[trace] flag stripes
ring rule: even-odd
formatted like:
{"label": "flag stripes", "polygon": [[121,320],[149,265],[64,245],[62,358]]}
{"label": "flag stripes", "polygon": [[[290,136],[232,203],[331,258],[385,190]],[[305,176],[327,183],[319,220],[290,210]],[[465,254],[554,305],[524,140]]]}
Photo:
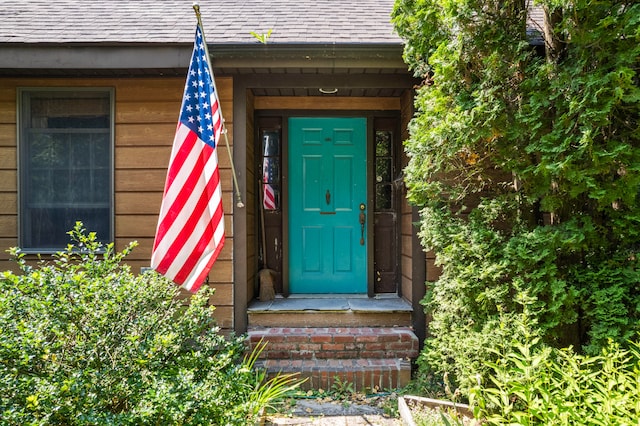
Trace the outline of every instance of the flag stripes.
{"label": "flag stripes", "polygon": [[276,208],[275,193],[271,184],[265,182],[264,186],[263,201],[263,205],[264,209],[269,210],[275,210]]}
{"label": "flag stripes", "polygon": [[222,120],[213,77],[209,71],[208,60],[200,26],[196,30],[196,40],[186,83],[180,118],[177,127],[166,180],[151,261],[152,268],[193,293],[201,286],[222,248],[225,240],[221,185],[216,147],[222,131]]}

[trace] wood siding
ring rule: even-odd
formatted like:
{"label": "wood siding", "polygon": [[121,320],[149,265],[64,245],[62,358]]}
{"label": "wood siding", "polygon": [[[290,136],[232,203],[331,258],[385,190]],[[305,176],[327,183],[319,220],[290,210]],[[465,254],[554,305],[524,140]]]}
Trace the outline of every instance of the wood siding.
{"label": "wood siding", "polygon": [[[5,250],[18,244],[17,131],[17,87],[91,87],[114,88],[115,94],[115,160],[114,181],[115,241],[117,249],[123,249],[130,241],[137,240],[139,245],[127,259],[134,272],[149,265],[152,247],[165,178],[184,87],[184,78],[157,78],[31,79],[0,79],[0,268],[4,270],[16,268],[9,260]],[[224,195],[226,242],[221,254],[209,275],[209,281],[216,291],[211,301],[216,307],[216,317],[221,327],[228,329],[233,326],[233,208],[234,204],[229,156],[225,144],[219,146],[219,159]],[[228,76],[216,80],[231,147],[233,142],[233,81]]]}
{"label": "wood siding", "polygon": [[255,187],[254,183],[261,177],[256,173],[255,162],[255,146],[253,142],[255,131],[254,114],[255,116],[254,103],[254,95],[248,90],[247,97],[247,109],[246,128],[247,136],[246,151],[247,155],[246,162],[246,190],[247,194],[246,211],[247,254],[246,271],[247,280],[246,303],[249,304],[249,302],[258,296],[258,280],[257,276],[258,268],[258,220],[256,213],[258,206],[258,196],[255,191]]}
{"label": "wood siding", "polygon": [[[401,199],[403,200],[401,204],[401,237],[400,245],[401,249],[400,258],[402,275],[401,280],[401,292],[404,297],[413,302],[413,294],[412,289],[414,284],[413,269],[413,261],[412,257],[414,241],[414,235],[416,231],[414,228],[412,216],[412,207],[406,202],[406,189],[403,184]],[[401,138],[403,142],[409,138],[408,128],[409,122],[413,115],[413,93],[409,91],[402,97],[401,126],[402,131]],[[407,167],[408,159],[402,149],[401,168]]]}
{"label": "wood siding", "polygon": [[[405,189],[403,193],[401,228],[401,259],[402,277],[401,281],[402,295],[411,302],[413,308],[412,319],[413,330],[418,338],[421,348],[426,336],[429,319],[425,313],[424,308],[421,304],[426,292],[426,276],[429,272],[425,253],[417,235],[418,230],[414,224],[419,221],[418,209],[408,204]],[[401,128],[403,129],[402,140],[406,141],[409,137],[408,129],[410,121],[414,114],[413,102],[415,93],[411,90],[407,90],[402,97]],[[408,158],[403,154],[402,162],[403,168],[408,162]]]}

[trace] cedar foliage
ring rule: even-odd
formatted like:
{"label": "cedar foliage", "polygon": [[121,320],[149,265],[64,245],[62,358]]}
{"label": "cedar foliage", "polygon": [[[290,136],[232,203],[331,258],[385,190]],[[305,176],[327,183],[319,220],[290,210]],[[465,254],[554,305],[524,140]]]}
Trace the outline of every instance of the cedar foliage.
{"label": "cedar foliage", "polygon": [[[409,201],[421,208],[420,234],[425,248],[434,250],[443,272],[438,281],[429,284],[424,304],[430,316],[429,335],[419,362],[422,376],[446,374],[454,383],[467,389],[475,372],[487,373],[484,360],[492,359],[493,349],[522,332],[513,325],[525,310],[530,317],[529,332],[543,337],[541,344],[561,347],[572,345],[589,354],[598,354],[610,338],[623,344],[637,334],[640,314],[640,272],[638,261],[640,246],[640,129],[638,123],[640,108],[640,5],[634,0],[541,0],[530,6],[523,1],[469,0],[396,0],[393,15],[394,26],[405,41],[405,62],[423,82],[415,97],[416,112],[405,147],[410,160],[405,172]],[[529,20],[532,6],[544,10],[544,25],[536,25]]]}

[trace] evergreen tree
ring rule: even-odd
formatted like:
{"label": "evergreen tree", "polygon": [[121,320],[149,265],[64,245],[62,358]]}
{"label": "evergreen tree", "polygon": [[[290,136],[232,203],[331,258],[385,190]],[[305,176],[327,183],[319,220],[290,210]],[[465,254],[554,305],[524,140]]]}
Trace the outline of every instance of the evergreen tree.
{"label": "evergreen tree", "polygon": [[[429,325],[430,334],[420,360],[422,372],[446,373],[463,387],[493,353],[491,349],[520,333],[537,333],[545,344],[560,346],[572,345],[589,353],[599,353],[609,339],[624,343],[638,333],[640,312],[640,271],[638,262],[640,247],[640,160],[640,4],[635,0],[540,0],[533,6],[524,1],[466,0],[397,0],[392,16],[398,33],[406,40],[405,61],[423,82],[415,98],[416,114],[410,125],[410,137],[405,148],[410,159],[406,171],[409,201],[422,208],[421,235],[425,248],[434,250],[443,270],[440,280],[429,284],[425,305],[432,319]],[[514,326],[525,316],[528,330]]]}

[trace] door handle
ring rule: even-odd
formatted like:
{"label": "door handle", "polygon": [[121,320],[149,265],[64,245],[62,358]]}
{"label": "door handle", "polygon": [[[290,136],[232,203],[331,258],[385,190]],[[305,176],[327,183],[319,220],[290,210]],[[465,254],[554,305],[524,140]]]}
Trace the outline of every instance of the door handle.
{"label": "door handle", "polygon": [[329,206],[331,199],[331,195],[329,189],[327,189],[326,192],[325,197],[327,206],[328,204]]}
{"label": "door handle", "polygon": [[366,215],[365,213],[366,207],[364,203],[361,203],[359,207],[360,208],[359,221],[361,228],[361,234],[360,245],[364,245],[365,241],[364,240],[365,231]]}

